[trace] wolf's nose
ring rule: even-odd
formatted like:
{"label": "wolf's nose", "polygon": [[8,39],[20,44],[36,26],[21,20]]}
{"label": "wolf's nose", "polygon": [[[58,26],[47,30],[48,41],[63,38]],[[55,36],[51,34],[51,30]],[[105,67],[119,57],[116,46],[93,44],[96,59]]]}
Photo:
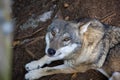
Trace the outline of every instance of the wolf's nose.
{"label": "wolf's nose", "polygon": [[50,48],[49,47],[48,52],[49,56],[53,56],[56,52],[54,49]]}

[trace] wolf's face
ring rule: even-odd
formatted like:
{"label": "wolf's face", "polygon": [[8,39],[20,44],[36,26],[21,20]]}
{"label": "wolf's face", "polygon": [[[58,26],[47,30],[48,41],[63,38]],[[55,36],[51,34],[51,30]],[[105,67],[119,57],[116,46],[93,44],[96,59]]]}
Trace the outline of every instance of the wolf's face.
{"label": "wolf's face", "polygon": [[67,56],[71,53],[74,53],[79,46],[80,48],[81,44],[78,30],[76,26],[77,26],[77,24],[75,25],[74,23],[74,25],[68,22],[61,20],[56,20],[54,21],[53,21],[51,25],[48,27],[48,31],[46,35],[46,51],[45,51],[47,55],[52,56],[50,57],[57,56],[61,56],[59,57],[63,58]]}

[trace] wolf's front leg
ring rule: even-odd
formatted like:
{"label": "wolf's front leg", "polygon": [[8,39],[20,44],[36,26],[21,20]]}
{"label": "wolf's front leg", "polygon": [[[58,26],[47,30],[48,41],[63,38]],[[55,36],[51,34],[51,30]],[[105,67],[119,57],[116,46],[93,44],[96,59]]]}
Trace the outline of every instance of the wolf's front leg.
{"label": "wolf's front leg", "polygon": [[46,55],[39,60],[33,61],[25,65],[25,69],[28,71],[29,71],[41,68],[43,65],[48,64],[49,64],[53,61],[59,60],[62,59],[60,56],[56,57],[50,57]]}
{"label": "wolf's front leg", "polygon": [[25,69],[28,71],[38,69],[42,67],[43,65],[48,64],[52,61],[49,60],[49,57],[46,55],[39,60],[33,61],[25,65]]}
{"label": "wolf's front leg", "polygon": [[32,80],[37,79],[41,77],[54,74],[63,73],[71,73],[78,72],[72,68],[65,65],[59,65],[61,66],[51,67],[42,68],[30,71],[25,75],[25,79]]}

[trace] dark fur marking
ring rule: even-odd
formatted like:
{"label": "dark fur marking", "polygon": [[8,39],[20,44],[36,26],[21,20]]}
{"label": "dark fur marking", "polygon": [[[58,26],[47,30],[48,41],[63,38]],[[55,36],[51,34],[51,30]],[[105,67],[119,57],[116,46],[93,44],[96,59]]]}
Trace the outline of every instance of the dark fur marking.
{"label": "dark fur marking", "polygon": [[48,69],[50,70],[46,70],[46,72],[52,72],[56,70],[57,69]]}

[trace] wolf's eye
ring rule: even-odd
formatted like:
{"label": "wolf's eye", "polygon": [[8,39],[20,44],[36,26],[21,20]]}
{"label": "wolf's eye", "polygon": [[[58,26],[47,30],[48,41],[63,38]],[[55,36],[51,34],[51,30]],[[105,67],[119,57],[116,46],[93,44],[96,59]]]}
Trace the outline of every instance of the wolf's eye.
{"label": "wolf's eye", "polygon": [[69,37],[67,37],[62,40],[64,41],[70,41],[72,39]]}
{"label": "wolf's eye", "polygon": [[53,31],[51,32],[52,36],[55,36],[56,35],[55,31]]}

